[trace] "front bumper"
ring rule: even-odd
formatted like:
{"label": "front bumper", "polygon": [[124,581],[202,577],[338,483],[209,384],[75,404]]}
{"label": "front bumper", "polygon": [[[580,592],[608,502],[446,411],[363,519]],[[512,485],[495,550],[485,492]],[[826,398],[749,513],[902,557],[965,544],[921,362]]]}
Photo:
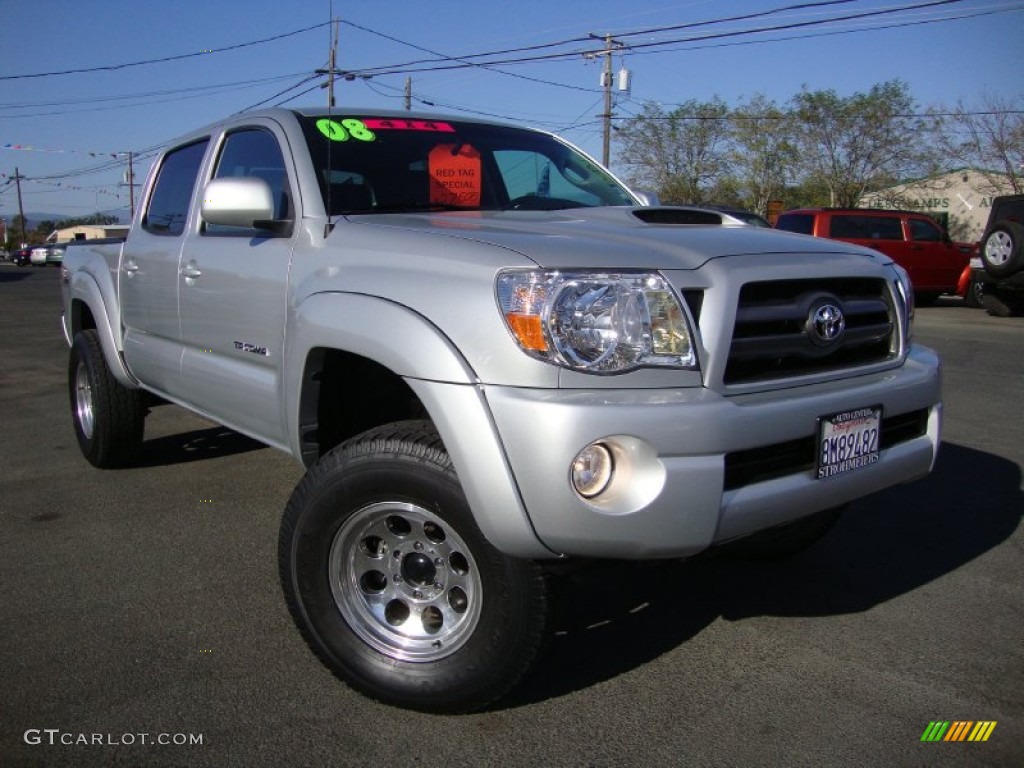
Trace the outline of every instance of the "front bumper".
{"label": "front bumper", "polygon": [[[941,409],[940,363],[934,351],[914,345],[902,367],[829,383],[726,398],[707,389],[557,390],[485,386],[485,395],[531,524],[543,545],[564,556],[643,558],[687,556],[718,543],[790,521],[926,475],[933,466],[940,439]],[[815,439],[820,418],[832,413],[881,404],[885,418],[916,414],[921,429],[900,435],[884,447],[876,464],[824,480],[815,480],[813,465],[738,481],[727,472],[732,457]],[[589,501],[576,494],[570,483],[570,465],[579,451],[595,440],[616,446],[616,477],[607,493]]]}

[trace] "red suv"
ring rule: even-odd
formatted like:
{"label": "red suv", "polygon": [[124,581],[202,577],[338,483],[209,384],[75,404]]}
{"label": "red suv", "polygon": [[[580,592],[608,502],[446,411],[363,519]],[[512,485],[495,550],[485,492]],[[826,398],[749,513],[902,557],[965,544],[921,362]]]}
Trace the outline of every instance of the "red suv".
{"label": "red suv", "polygon": [[960,276],[969,261],[969,248],[954,244],[943,229],[930,217],[923,213],[880,209],[813,208],[786,211],[779,216],[775,226],[779,229],[864,245],[887,255],[908,272],[915,291],[915,296],[919,304],[932,303],[941,293],[955,293]]}

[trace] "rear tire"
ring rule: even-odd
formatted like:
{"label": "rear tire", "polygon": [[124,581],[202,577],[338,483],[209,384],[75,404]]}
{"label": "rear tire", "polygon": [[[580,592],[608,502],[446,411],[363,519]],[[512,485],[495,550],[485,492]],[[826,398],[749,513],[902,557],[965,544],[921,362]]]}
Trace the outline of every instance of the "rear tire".
{"label": "rear tire", "polygon": [[279,567],[283,590],[291,615],[310,648],[332,672],[362,694],[389,704],[422,711],[451,713],[478,710],[502,696],[519,680],[535,656],[543,635],[547,606],[544,578],[537,564],[505,556],[489,544],[478,529],[442,442],[430,422],[410,421],[373,429],[331,450],[312,467],[294,491],[283,516],[279,541]]}
{"label": "rear tire", "polygon": [[1024,300],[1019,299],[1015,301],[1003,295],[992,293],[986,293],[982,296],[981,300],[987,312],[992,316],[1006,318],[1015,316],[1021,313],[1024,308]]}
{"label": "rear tire", "polygon": [[93,465],[100,468],[111,468],[128,465],[137,457],[142,443],[146,411],[141,390],[127,388],[115,379],[106,363],[96,330],[89,329],[77,333],[72,344],[69,365],[69,394],[75,434],[83,456]]}

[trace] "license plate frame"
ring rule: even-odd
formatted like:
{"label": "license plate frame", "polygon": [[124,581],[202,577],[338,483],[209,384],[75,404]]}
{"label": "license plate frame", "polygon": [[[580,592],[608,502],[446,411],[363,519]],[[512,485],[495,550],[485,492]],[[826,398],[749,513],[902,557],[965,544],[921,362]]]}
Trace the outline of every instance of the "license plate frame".
{"label": "license plate frame", "polygon": [[825,480],[841,476],[877,463],[881,459],[879,446],[881,433],[882,409],[881,404],[834,413],[819,418],[817,438],[817,454],[815,470],[816,479]]}

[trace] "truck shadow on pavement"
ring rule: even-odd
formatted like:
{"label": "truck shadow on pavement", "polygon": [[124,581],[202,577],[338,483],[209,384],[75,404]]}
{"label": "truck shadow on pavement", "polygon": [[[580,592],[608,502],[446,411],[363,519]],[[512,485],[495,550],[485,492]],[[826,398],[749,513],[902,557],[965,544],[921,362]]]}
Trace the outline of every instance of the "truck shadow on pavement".
{"label": "truck shadow on pavement", "polygon": [[215,426],[144,440],[138,460],[133,464],[133,469],[162,466],[167,466],[230,456],[263,449],[267,446],[246,436],[221,426]]}
{"label": "truck shadow on pavement", "polygon": [[32,271],[24,271],[20,269],[16,272],[8,270],[0,271],[0,284],[5,283],[9,283],[20,282],[32,276]]}
{"label": "truck shadow on pavement", "polygon": [[925,480],[887,490],[856,503],[822,541],[796,557],[780,562],[741,561],[709,553],[688,561],[597,564],[573,576],[562,576],[552,579],[553,605],[546,649],[523,681],[497,708],[513,708],[581,690],[650,662],[696,636],[719,617],[732,621],[758,616],[814,617],[862,612],[948,574],[1007,540],[1019,526],[1024,505],[1020,467],[1004,458],[956,444],[943,443],[935,471]]}

